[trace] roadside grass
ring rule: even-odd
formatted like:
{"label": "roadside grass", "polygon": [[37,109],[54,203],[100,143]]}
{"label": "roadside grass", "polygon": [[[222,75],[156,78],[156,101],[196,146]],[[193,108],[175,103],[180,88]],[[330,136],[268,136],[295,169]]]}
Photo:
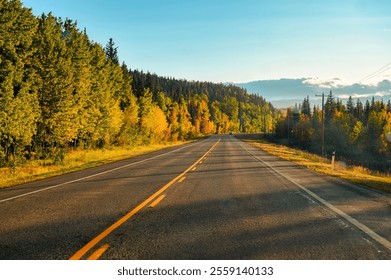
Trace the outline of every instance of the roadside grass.
{"label": "roadside grass", "polygon": [[99,150],[70,150],[61,164],[56,165],[55,166],[51,160],[37,160],[31,161],[22,166],[14,168],[0,168],[0,188],[7,187],[50,177],[98,166],[112,162],[145,154],[155,151],[185,143],[179,141],[177,142],[162,144],[157,144],[145,146],[129,147],[113,147],[109,149]]}
{"label": "roadside grass", "polygon": [[354,183],[363,185],[374,189],[391,193],[391,177],[381,173],[372,171],[361,166],[348,166],[342,162],[338,162],[337,158],[334,168],[332,170],[330,160],[311,153],[267,142],[263,140],[250,140],[242,139],[242,140],[271,154],[290,161],[294,162],[299,165],[304,166],[315,171],[347,180]]}

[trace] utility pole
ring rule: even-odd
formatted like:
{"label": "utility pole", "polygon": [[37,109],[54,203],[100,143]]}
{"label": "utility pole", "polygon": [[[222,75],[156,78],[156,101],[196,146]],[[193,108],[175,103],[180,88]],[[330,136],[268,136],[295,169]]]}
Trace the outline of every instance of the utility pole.
{"label": "utility pole", "polygon": [[325,128],[324,121],[324,93],[323,91],[322,95],[315,95],[315,96],[319,97],[321,96],[322,98],[322,118],[321,116],[322,122],[322,140],[321,155],[324,156],[324,147],[325,133],[324,126]]}

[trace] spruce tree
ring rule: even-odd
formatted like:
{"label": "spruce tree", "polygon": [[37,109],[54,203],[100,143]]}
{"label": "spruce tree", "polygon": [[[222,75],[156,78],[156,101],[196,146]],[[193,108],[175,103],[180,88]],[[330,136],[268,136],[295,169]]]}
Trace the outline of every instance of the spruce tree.
{"label": "spruce tree", "polygon": [[115,47],[115,44],[113,38],[110,38],[107,44],[106,43],[105,51],[107,58],[111,60],[112,63],[116,65],[119,65],[118,51],[118,47]]}
{"label": "spruce tree", "polygon": [[325,104],[325,119],[326,123],[330,123],[333,118],[334,117],[337,106],[337,104],[334,97],[332,93],[332,91],[331,90],[328,96]]}
{"label": "spruce tree", "polygon": [[306,97],[308,98],[305,98],[302,104],[302,114],[303,114],[308,117],[311,117],[311,111],[309,99],[309,96]]}
{"label": "spruce tree", "polygon": [[354,111],[355,105],[353,101],[351,96],[349,96],[349,98],[346,104],[347,111],[350,115],[354,115]]}

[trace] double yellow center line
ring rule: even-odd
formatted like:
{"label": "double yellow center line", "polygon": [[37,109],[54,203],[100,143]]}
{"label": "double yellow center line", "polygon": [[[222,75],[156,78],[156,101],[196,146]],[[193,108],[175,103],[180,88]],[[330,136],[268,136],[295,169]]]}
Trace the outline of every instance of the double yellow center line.
{"label": "double yellow center line", "polygon": [[[94,247],[106,237],[115,230],[132,217],[155,199],[176,182],[195,167],[199,163],[203,160],[208,153],[220,142],[220,138],[213,146],[194,163],[184,171],[157,191],[144,201],[116,222],[102,232],[83,247],[72,256],[68,260],[77,260],[81,259],[84,255]],[[105,245],[105,250],[109,247]]]}

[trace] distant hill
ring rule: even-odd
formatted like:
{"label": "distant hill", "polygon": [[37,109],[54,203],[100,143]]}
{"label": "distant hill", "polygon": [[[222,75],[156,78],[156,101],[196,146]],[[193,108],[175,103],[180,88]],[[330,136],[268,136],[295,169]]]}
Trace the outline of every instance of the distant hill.
{"label": "distant hill", "polygon": [[340,80],[337,78],[330,80],[323,81],[315,78],[301,78],[299,79],[260,80],[243,83],[235,83],[236,86],[245,88],[248,92],[261,95],[270,102],[277,108],[282,108],[291,106],[298,102],[302,102],[305,97],[309,96],[312,101],[312,105],[319,104],[320,98],[315,97],[316,94],[329,93],[330,89],[336,97],[344,100],[351,96],[355,99],[359,98],[363,101],[370,99],[374,96],[376,100],[381,99],[388,101],[391,97],[391,80],[384,80],[375,85],[365,85],[361,84],[343,85],[339,84]]}

